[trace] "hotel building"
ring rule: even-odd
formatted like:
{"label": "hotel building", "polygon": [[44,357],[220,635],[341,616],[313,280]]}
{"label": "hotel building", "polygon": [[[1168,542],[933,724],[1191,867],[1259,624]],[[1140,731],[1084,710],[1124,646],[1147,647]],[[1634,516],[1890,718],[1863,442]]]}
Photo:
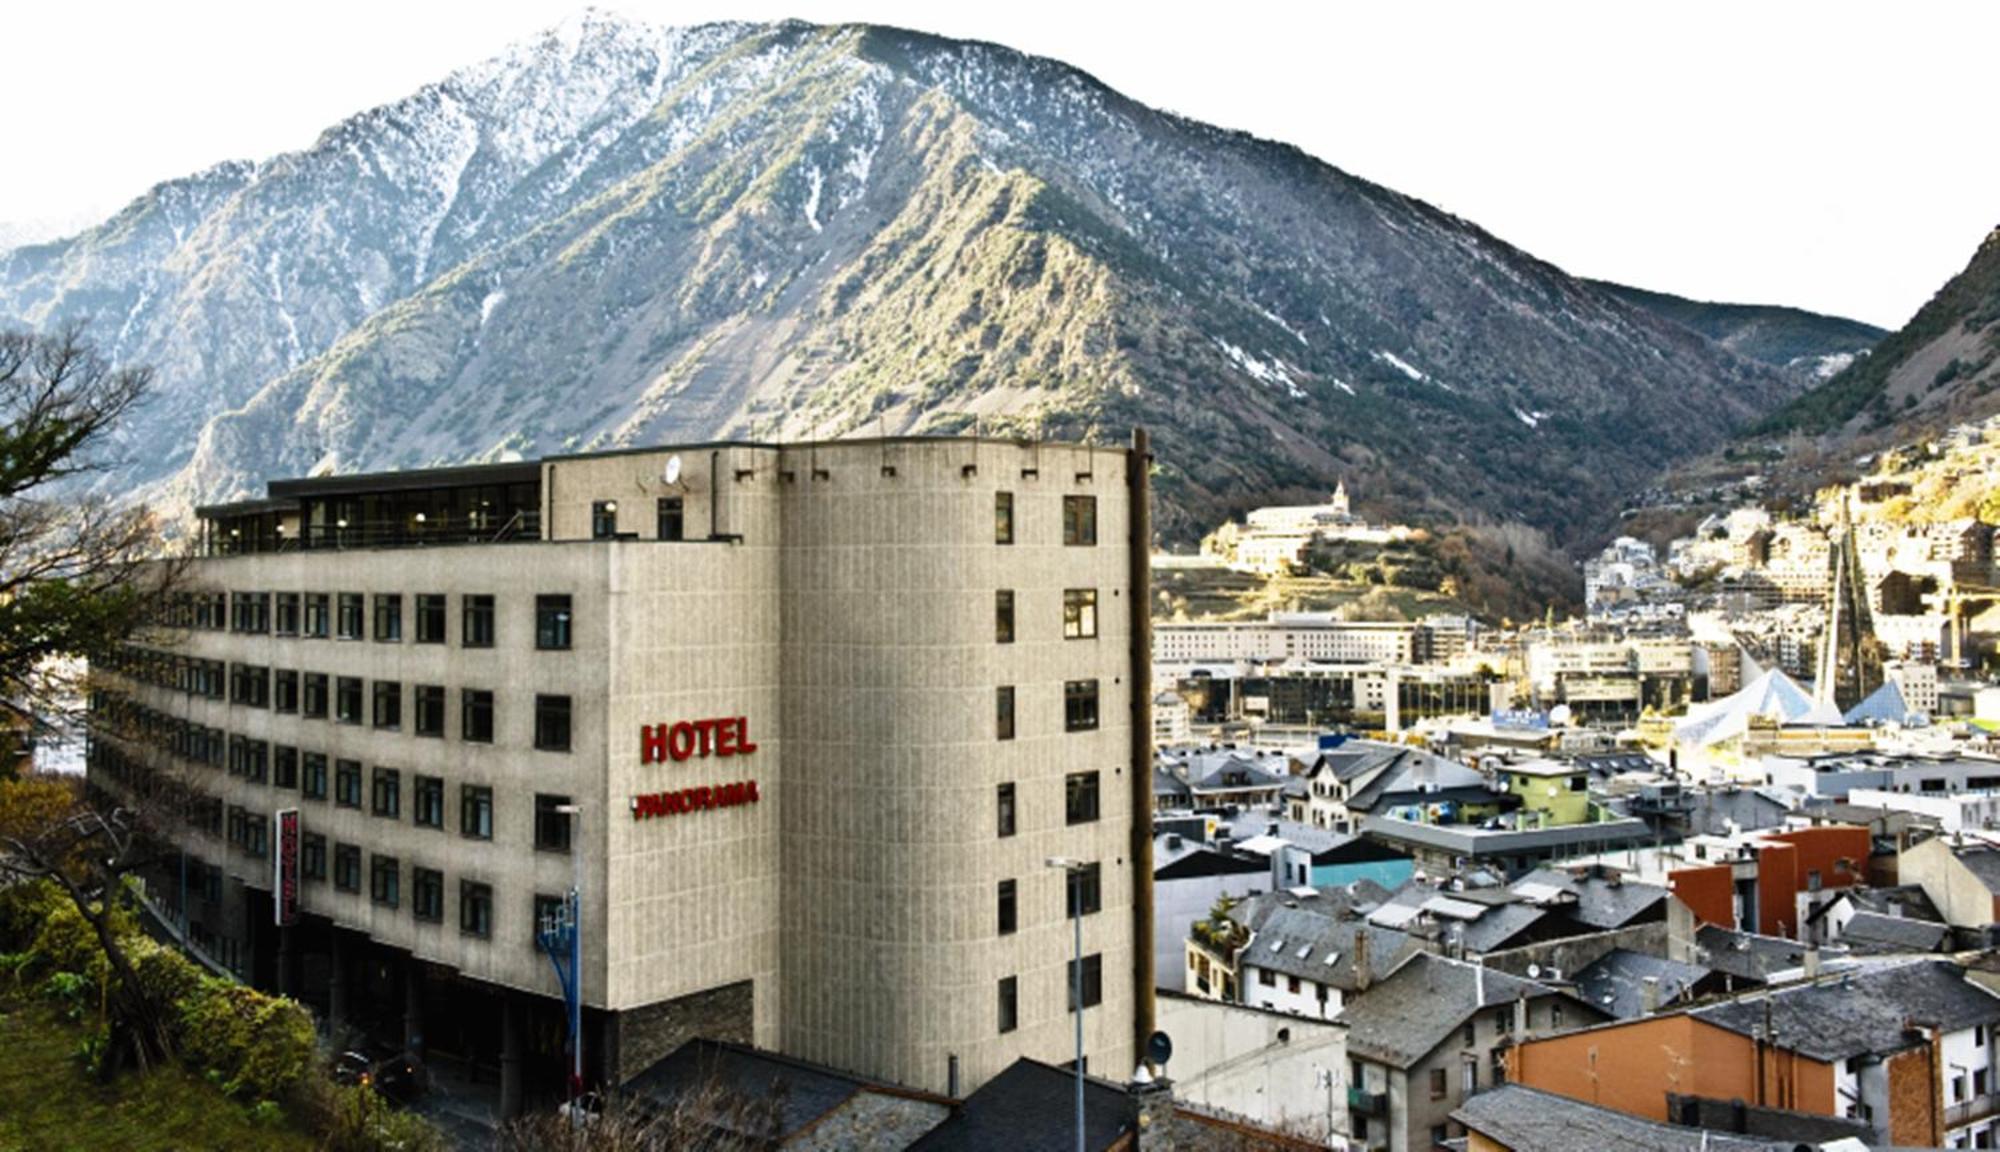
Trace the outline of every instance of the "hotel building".
{"label": "hotel building", "polygon": [[[1090,1071],[1122,1078],[1151,1028],[1147,455],[1142,433],[1130,450],[992,440],[907,438],[792,445],[717,443],[545,458],[539,461],[271,482],[268,498],[199,509],[202,554],[163,626],[95,675],[92,783],[115,793],[139,772],[190,778],[207,801],[150,890],[200,945],[256,982],[288,989],[340,1020],[400,1023],[411,1043],[497,1066],[505,1110],[560,1083],[563,1003],[536,925],[574,881],[580,885],[585,1053],[590,1079],[622,1082],[697,1033],[742,1041],[920,1089],[968,1092],[1021,1056],[1066,1063],[1073,1053],[1071,910],[1080,906],[1085,1053]],[[274,896],[275,814],[300,811],[296,919],[285,928]]]}

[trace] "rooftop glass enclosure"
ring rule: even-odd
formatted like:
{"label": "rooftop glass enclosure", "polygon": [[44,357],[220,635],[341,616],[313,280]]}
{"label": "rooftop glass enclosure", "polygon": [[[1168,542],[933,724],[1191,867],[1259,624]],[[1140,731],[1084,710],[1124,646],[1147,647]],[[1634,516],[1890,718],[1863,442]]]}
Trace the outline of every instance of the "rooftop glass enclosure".
{"label": "rooftop glass enclosure", "polygon": [[204,523],[204,550],[209,556],[271,551],[398,547],[537,540],[540,536],[540,465],[519,463],[272,482],[269,499],[197,509]]}

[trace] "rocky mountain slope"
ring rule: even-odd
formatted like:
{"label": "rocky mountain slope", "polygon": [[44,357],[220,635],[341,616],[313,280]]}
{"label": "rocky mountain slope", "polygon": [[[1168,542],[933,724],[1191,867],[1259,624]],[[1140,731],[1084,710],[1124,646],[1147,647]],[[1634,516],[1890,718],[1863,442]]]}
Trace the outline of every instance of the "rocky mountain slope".
{"label": "rocky mountain slope", "polygon": [[176,505],[256,491],[270,475],[410,466],[695,437],[970,431],[1116,439],[1139,422],[1155,430],[1165,531],[1187,539],[1244,505],[1322,493],[1342,476],[1370,503],[1397,511],[1520,520],[1583,537],[1667,460],[1711,447],[1796,393],[1796,381],[1506,245],[1472,224],[1279,145],[1143,108],[1066,65],[1001,48],[876,27],[786,24],[659,29],[595,13],[327,131],[310,149],[259,163],[228,164],[160,186],[102,225],[69,240],[0,253],[0,320],[42,325],[86,314],[117,357],[158,366],[160,393],[110,482]]}
{"label": "rocky mountain slope", "polygon": [[1857,321],[1787,307],[1706,302],[1602,281],[1591,281],[1595,288],[1684,326],[1743,357],[1798,373],[1815,383],[1838,374],[1889,334],[1886,330]]}

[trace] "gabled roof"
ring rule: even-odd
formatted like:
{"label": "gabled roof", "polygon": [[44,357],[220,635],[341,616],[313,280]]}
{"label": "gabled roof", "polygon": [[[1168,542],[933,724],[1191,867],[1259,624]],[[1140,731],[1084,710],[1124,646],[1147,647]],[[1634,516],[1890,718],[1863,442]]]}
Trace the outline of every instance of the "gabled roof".
{"label": "gabled roof", "polygon": [[623,1090],[661,1107],[688,1106],[701,1109],[704,1096],[719,1091],[730,1098],[773,1102],[775,1115],[736,1116],[729,1100],[714,1104],[715,1114],[704,1121],[732,1130],[746,1122],[754,1123],[758,1130],[738,1134],[778,1144],[809,1128],[817,1132],[865,1109],[868,1128],[883,1135],[900,1135],[905,1142],[931,1129],[945,1119],[950,1105],[942,1098],[877,1086],[843,1072],[747,1046],[697,1038],[686,1043],[629,1082]]}
{"label": "gabled roof", "polygon": [[[1076,1148],[1075,1111],[1075,1073],[1023,1057],[960,1103],[950,1118],[909,1146],[910,1152],[1022,1152],[1031,1149]],[[1097,1152],[1114,1147],[1131,1133],[1132,1104],[1128,1093],[1119,1087],[1086,1075],[1084,1148]]]}
{"label": "gabled roof", "polygon": [[1650,1152],[1791,1152],[1795,1142],[1755,1139],[1657,1123],[1517,1084],[1506,1084],[1468,1098],[1451,1116],[1467,1129],[1508,1149],[1537,1152],[1605,1152],[1610,1149]]}
{"label": "gabled roof", "polygon": [[1740,979],[1765,982],[1774,974],[1801,968],[1807,946],[1792,940],[1738,931],[1714,925],[1702,925],[1697,931],[1696,939],[1698,947],[1703,950],[1701,961],[1716,970]]}
{"label": "gabled roof", "polygon": [[1949,962],[1925,960],[1851,973],[1817,983],[1784,987],[1750,998],[1693,1010],[1694,1017],[1737,1034],[1757,1038],[1775,1037],[1776,1046],[1828,1063],[1862,1055],[1885,1055],[1929,1042],[1916,1025],[1953,1031],[2000,1023],[2000,999],[1965,979],[1963,969]]}
{"label": "gabled roof", "polygon": [[1556,889],[1574,898],[1574,904],[1564,904],[1569,915],[1580,923],[1598,931],[1622,928],[1634,923],[1663,917],[1669,892],[1664,887],[1621,878],[1615,880],[1606,875],[1574,875],[1563,869],[1543,868],[1530,873],[1511,885],[1513,892],[1523,895],[1537,894],[1547,889]]}
{"label": "gabled roof", "polygon": [[1950,935],[1949,926],[1940,923],[1887,915],[1872,911],[1859,911],[1852,916],[1841,930],[1839,942],[1856,951],[1876,953],[1895,952],[1933,953],[1942,951]]}
{"label": "gabled roof", "polygon": [[[1371,974],[1378,978],[1422,947],[1416,939],[1397,931],[1377,927],[1357,918],[1341,918],[1307,906],[1292,908],[1280,906],[1263,920],[1238,960],[1240,964],[1326,984],[1348,993],[1357,987],[1356,959],[1359,936],[1367,936]],[[1254,998],[1255,989],[1245,981],[1245,999]]]}
{"label": "gabled roof", "polygon": [[1465,1020],[1483,1008],[1512,1003],[1522,995],[1532,998],[1559,995],[1554,988],[1468,963],[1420,951],[1350,1004],[1338,1019],[1349,1025],[1348,1047],[1351,1054],[1401,1069],[1412,1066],[1461,1028]]}
{"label": "gabled roof", "polygon": [[1645,982],[1649,977],[1658,981],[1657,1008],[1669,1007],[1692,995],[1697,984],[1713,973],[1708,968],[1676,962],[1647,954],[1620,948],[1613,950],[1574,975],[1579,995],[1594,1006],[1619,1019],[1635,1018],[1645,1013]]}
{"label": "gabled roof", "polygon": [[1984,843],[1973,842],[1951,848],[1952,854],[1990,893],[2000,894],[2000,849]]}

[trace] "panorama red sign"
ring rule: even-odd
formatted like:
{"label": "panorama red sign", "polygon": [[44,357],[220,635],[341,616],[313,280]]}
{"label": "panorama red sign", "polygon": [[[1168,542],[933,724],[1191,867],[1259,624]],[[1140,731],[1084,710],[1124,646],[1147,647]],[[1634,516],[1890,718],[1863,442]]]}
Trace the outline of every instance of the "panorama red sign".
{"label": "panorama red sign", "polygon": [[285,809],[275,812],[276,834],[276,850],[274,854],[274,920],[279,927],[295,924],[298,915],[301,841],[299,810]]}

